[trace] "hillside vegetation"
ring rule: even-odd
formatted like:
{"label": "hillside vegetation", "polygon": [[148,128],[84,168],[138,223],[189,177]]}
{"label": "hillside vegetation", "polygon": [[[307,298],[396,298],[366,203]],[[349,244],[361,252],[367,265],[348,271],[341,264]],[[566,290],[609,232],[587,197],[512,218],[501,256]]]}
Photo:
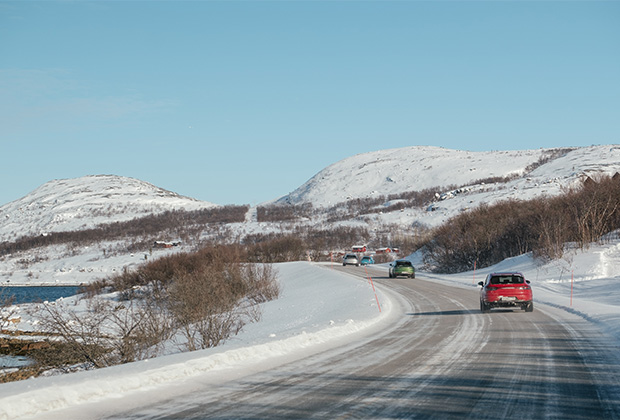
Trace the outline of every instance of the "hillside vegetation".
{"label": "hillside vegetation", "polygon": [[564,194],[554,197],[546,197],[529,200],[507,200],[491,206],[483,205],[453,218],[433,231],[423,246],[426,261],[437,271],[449,273],[471,270],[476,262],[478,267],[490,266],[508,258],[531,252],[537,257],[545,259],[561,258],[566,243],[573,243],[581,249],[587,248],[591,243],[601,241],[605,235],[620,228],[620,174],[613,177],[605,176],[595,180],[587,179],[580,187],[567,190]]}
{"label": "hillside vegetation", "polygon": [[127,243],[123,251],[132,252],[148,250],[152,246],[154,241],[163,238],[179,238],[187,242],[192,242],[197,240],[203,232],[214,231],[223,225],[243,221],[248,208],[247,206],[226,206],[214,208],[190,211],[180,210],[173,210],[137,218],[128,221],[108,223],[89,229],[60,232],[53,232],[43,235],[21,237],[14,241],[7,241],[0,243],[0,256],[52,245],[71,244],[75,247],[116,240],[123,240]]}

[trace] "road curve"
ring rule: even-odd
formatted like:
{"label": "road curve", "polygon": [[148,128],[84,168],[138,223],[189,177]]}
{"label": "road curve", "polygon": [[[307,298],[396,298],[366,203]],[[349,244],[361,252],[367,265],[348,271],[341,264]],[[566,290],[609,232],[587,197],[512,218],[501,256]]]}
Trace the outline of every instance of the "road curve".
{"label": "road curve", "polygon": [[[391,279],[373,276],[374,282],[401,295],[403,300],[401,320],[390,328],[362,342],[335,349],[267,371],[198,391],[112,418],[137,419],[386,419],[467,418],[476,419],[523,418],[593,419],[620,418],[620,368],[615,348],[585,320],[553,308],[537,308],[531,313],[516,310],[494,310],[487,314],[479,312],[477,290],[457,287],[423,279]],[[337,268],[362,277],[366,276],[364,268]]]}

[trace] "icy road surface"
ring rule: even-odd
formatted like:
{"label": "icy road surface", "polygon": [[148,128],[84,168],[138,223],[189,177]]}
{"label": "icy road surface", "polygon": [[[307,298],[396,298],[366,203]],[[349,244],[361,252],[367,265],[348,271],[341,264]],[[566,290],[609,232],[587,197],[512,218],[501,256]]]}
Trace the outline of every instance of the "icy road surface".
{"label": "icy road surface", "polygon": [[[537,305],[533,314],[517,310],[495,310],[488,314],[479,313],[477,288],[460,288],[419,278],[394,280],[379,276],[373,279],[385,290],[394,291],[391,324],[365,338],[267,370],[235,378],[194,380],[191,391],[142,406],[138,400],[130,412],[114,413],[114,400],[95,408],[101,418],[120,419],[280,419],[371,418],[384,419],[407,418],[470,418],[474,419],[521,418],[601,419],[620,418],[620,367],[616,348],[584,319],[552,307]],[[364,268],[336,267],[359,277],[366,282]]]}

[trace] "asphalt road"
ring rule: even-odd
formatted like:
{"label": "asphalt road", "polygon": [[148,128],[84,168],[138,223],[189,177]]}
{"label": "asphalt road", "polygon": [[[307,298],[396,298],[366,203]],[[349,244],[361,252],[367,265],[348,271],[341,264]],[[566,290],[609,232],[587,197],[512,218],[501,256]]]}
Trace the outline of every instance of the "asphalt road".
{"label": "asphalt road", "polygon": [[[206,386],[202,390],[113,418],[136,419],[401,419],[451,418],[492,419],[510,418],[529,419],[597,419],[620,418],[620,370],[617,351],[588,321],[556,309],[535,307],[534,313],[526,313],[521,310],[495,310],[483,315],[479,310],[477,288],[465,289],[426,280],[420,276],[415,279],[390,279],[379,276],[372,280],[402,295],[401,316],[392,327],[363,341],[332,350],[264,372],[245,377],[216,387]],[[337,268],[365,277],[365,269],[347,266]]]}

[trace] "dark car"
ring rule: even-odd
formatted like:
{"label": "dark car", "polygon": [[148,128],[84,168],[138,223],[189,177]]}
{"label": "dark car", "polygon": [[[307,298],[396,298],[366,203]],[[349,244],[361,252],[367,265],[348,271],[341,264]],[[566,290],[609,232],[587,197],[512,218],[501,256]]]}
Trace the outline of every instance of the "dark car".
{"label": "dark car", "polygon": [[519,272],[503,272],[499,273],[492,273],[487,276],[484,282],[477,283],[482,287],[480,291],[480,308],[482,312],[487,312],[493,308],[504,308],[517,307],[522,309],[527,312],[533,312],[533,294],[530,286],[530,282]]}
{"label": "dark car", "polygon": [[394,278],[400,276],[406,276],[411,278],[415,278],[415,269],[413,265],[410,261],[406,260],[397,260],[389,264],[389,277]]}

